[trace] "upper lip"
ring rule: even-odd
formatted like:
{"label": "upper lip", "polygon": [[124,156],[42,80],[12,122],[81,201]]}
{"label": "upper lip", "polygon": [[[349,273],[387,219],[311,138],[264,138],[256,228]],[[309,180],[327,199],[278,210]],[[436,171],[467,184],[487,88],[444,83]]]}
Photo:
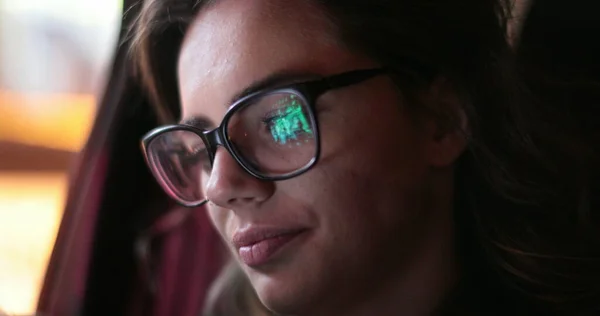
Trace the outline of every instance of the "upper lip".
{"label": "upper lip", "polygon": [[249,246],[257,243],[264,240],[284,235],[291,234],[299,233],[306,229],[302,228],[287,228],[265,227],[253,227],[252,226],[237,230],[234,234],[232,240],[233,245],[238,249],[242,247]]}

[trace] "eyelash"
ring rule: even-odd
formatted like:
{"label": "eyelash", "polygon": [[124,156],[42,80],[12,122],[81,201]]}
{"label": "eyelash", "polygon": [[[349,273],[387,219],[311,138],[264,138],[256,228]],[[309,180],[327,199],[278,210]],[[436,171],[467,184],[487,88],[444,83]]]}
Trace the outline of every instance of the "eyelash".
{"label": "eyelash", "polygon": [[269,124],[275,120],[280,118],[284,116],[280,115],[268,115],[271,113],[267,113],[261,120],[261,122],[268,125]]}

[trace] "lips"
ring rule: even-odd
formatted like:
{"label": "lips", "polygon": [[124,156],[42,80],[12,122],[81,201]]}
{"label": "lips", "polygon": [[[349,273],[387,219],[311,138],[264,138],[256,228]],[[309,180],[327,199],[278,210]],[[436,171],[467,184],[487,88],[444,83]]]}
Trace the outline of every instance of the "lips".
{"label": "lips", "polygon": [[295,228],[293,229],[271,228],[259,228],[249,227],[251,228],[241,230],[235,233],[232,240],[233,244],[238,251],[239,256],[242,262],[251,267],[256,267],[268,263],[274,256],[278,252],[303,233],[306,229]]}

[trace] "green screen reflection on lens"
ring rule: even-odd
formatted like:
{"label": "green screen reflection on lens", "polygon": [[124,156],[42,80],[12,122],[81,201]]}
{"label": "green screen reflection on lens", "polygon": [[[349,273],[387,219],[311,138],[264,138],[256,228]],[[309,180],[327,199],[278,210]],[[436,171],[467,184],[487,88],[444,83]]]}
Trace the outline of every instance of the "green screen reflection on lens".
{"label": "green screen reflection on lens", "polygon": [[272,119],[271,124],[271,133],[274,140],[278,143],[284,145],[293,140],[298,140],[298,135],[303,133],[305,134],[312,135],[313,131],[309,122],[302,108],[302,104],[297,100],[296,96],[293,95],[284,99],[277,103],[282,103],[283,107],[278,110]]}

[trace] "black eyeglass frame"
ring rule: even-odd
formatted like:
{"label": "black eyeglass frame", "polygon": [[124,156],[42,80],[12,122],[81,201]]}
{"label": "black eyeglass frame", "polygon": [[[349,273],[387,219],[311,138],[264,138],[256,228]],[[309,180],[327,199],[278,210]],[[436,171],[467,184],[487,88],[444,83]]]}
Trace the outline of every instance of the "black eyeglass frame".
{"label": "black eyeglass frame", "polygon": [[[277,181],[286,180],[300,175],[312,168],[318,160],[321,152],[319,125],[315,113],[315,105],[318,98],[323,94],[331,90],[345,87],[360,83],[376,76],[389,73],[387,68],[373,68],[350,71],[314,80],[295,83],[278,87],[265,89],[248,95],[238,100],[230,106],[219,126],[209,131],[204,130],[190,125],[182,124],[169,125],[153,129],[142,138],[141,147],[146,163],[157,180],[162,181],[163,176],[158,173],[152,163],[148,149],[152,141],[157,137],[165,133],[175,131],[189,131],[199,136],[205,144],[212,167],[218,146],[224,147],[240,166],[249,174],[258,179],[266,181]],[[229,121],[234,114],[249,105],[253,104],[253,100],[280,93],[289,93],[301,98],[308,106],[310,120],[314,127],[314,131],[316,146],[314,157],[304,166],[292,172],[276,176],[266,176],[253,168],[236,149],[229,139],[227,129]],[[207,200],[196,202],[186,202],[179,197],[176,202],[187,207],[196,207],[205,204]],[[174,192],[170,192],[174,196],[178,196]],[[163,189],[170,190],[165,185]]]}

